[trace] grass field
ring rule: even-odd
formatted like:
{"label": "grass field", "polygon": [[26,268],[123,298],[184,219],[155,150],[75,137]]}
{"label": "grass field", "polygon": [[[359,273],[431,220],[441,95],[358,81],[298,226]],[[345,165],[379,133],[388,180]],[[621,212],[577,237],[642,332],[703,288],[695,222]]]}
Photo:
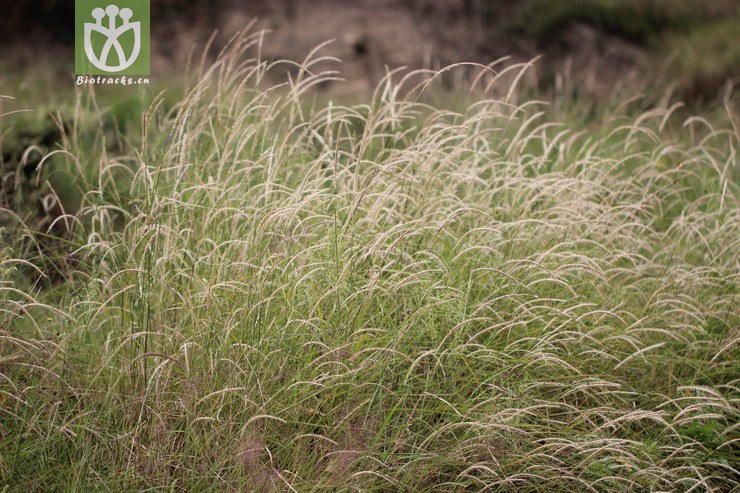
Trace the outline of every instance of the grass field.
{"label": "grass field", "polygon": [[[199,75],[179,103],[156,97],[142,117],[124,128],[105,123],[90,93],[81,90],[67,115],[60,115],[62,146],[37,165],[39,182],[48,182],[47,206],[68,205],[40,228],[28,225],[19,209],[3,211],[0,257],[0,492],[103,491],[623,492],[690,491],[729,492],[738,487],[740,375],[738,287],[740,240],[738,177],[739,118],[730,93],[711,118],[685,117],[678,105],[634,114],[615,112],[584,128],[554,119],[546,101],[522,100],[516,84],[523,66],[481,72],[473,103],[462,111],[440,110],[425,103],[437,80],[424,75],[389,77],[366,105],[313,104],[309,91],[332,73],[311,73],[321,59],[310,60],[282,87],[264,87],[266,73],[283,70],[286,64],[246,61],[242,55],[258,37],[244,37]],[[24,114],[5,114],[0,123],[10,125]]]}

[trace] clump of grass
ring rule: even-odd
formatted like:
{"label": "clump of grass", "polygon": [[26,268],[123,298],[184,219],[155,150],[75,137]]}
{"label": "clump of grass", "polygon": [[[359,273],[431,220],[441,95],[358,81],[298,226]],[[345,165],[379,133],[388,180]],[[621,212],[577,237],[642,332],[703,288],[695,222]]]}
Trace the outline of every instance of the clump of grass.
{"label": "clump of grass", "polygon": [[[543,101],[519,101],[513,88],[492,99],[484,93],[463,112],[435,109],[424,103],[424,91],[435,81],[420,73],[386,78],[368,103],[349,107],[310,105],[310,89],[335,73],[318,70],[324,60],[310,56],[282,86],[264,87],[265,74],[286,67],[245,56],[261,39],[256,35],[237,38],[170,112],[158,98],[142,117],[142,135],[120,156],[102,151],[72,225],[76,256],[83,265],[60,291],[40,291],[14,276],[0,283],[0,484],[7,491],[627,491],[729,491],[737,486],[738,351],[738,245],[737,128],[691,117],[676,133],[667,131],[675,109],[656,108],[626,123],[614,119],[596,138],[543,119]],[[477,87],[505,85],[505,77],[484,71]],[[504,70],[518,81],[521,65]]]}

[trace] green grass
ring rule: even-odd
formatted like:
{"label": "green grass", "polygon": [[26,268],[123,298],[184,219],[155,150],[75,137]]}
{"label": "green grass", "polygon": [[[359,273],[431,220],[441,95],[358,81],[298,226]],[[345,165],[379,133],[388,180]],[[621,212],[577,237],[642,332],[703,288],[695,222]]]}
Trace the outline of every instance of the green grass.
{"label": "green grass", "polygon": [[[349,107],[311,105],[309,87],[332,74],[302,74],[281,88],[263,87],[264,74],[281,66],[241,61],[251,38],[240,39],[170,111],[156,100],[140,121],[124,130],[118,154],[109,154],[100,140],[105,124],[78,136],[99,144],[66,149],[87,156],[81,169],[89,188],[73,216],[66,254],[76,262],[64,281],[44,290],[31,286],[25,273],[45,250],[32,248],[37,234],[11,235],[0,260],[0,491],[401,491],[416,492],[729,491],[737,487],[738,419],[738,237],[737,130],[728,114],[712,125],[698,118],[674,122],[677,114],[660,107],[625,122],[624,116],[590,134],[545,122],[543,103],[485,96],[462,112],[431,109],[411,81],[386,80],[368,104]],[[2,227],[19,234],[24,226],[10,219]]]}

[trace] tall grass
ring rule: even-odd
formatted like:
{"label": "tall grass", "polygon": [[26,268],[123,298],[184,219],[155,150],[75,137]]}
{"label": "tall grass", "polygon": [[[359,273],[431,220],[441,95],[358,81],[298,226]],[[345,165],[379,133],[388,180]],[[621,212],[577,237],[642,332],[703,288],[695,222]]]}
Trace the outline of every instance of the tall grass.
{"label": "tall grass", "polygon": [[26,281],[38,235],[10,219],[4,228],[17,233],[0,261],[0,491],[532,491],[730,491],[738,486],[738,257],[740,238],[737,175],[738,129],[729,117],[722,129],[699,117],[676,123],[675,106],[604,124],[603,134],[586,134],[543,119],[545,102],[517,100],[515,83],[524,67],[483,69],[475,87],[491,89],[463,112],[434,109],[423,102],[437,76],[389,74],[367,105],[313,107],[310,89],[337,74],[320,70],[326,60],[310,57],[280,86],[265,86],[266,74],[285,70],[286,63],[247,58],[262,37],[237,37],[210,68],[201,68],[184,100],[166,112],[159,97],[142,117],[141,136],[131,136],[128,155],[108,155],[102,141],[74,150],[74,127],[59,154],[88,187],[77,211],[56,219],[68,222],[67,257],[76,261],[64,282],[44,291]]}

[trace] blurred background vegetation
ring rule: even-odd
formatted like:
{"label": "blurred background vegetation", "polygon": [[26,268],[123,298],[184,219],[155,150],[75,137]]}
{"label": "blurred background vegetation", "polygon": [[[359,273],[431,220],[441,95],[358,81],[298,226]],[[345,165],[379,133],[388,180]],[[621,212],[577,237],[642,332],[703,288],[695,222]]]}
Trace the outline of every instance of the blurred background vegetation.
{"label": "blurred background vegetation", "polygon": [[[172,0],[151,0],[154,72],[161,77],[180,72],[190,50],[203,45],[213,31],[218,30],[216,45],[224,45],[232,34],[257,18],[257,29],[265,28],[274,32],[265,39],[265,55],[301,60],[316,45],[333,37],[336,41],[324,51],[343,60],[342,75],[351,81],[349,92],[356,94],[371,88],[383,74],[386,66],[438,67],[464,60],[485,63],[506,55],[523,61],[544,53],[538,72],[541,87],[554,86],[559,73],[566,76],[588,96],[607,97],[620,84],[630,83],[630,92],[646,90],[692,102],[711,100],[726,83],[738,77],[740,67],[740,2],[727,0],[357,0],[350,2],[334,0],[197,0],[186,2]],[[17,70],[50,54],[46,66],[58,64],[61,75],[71,71],[71,46],[74,39],[73,2],[49,0],[20,0],[8,4],[0,21],[0,38],[4,65],[15,63]],[[7,80],[0,79],[6,92],[14,88]]]}

